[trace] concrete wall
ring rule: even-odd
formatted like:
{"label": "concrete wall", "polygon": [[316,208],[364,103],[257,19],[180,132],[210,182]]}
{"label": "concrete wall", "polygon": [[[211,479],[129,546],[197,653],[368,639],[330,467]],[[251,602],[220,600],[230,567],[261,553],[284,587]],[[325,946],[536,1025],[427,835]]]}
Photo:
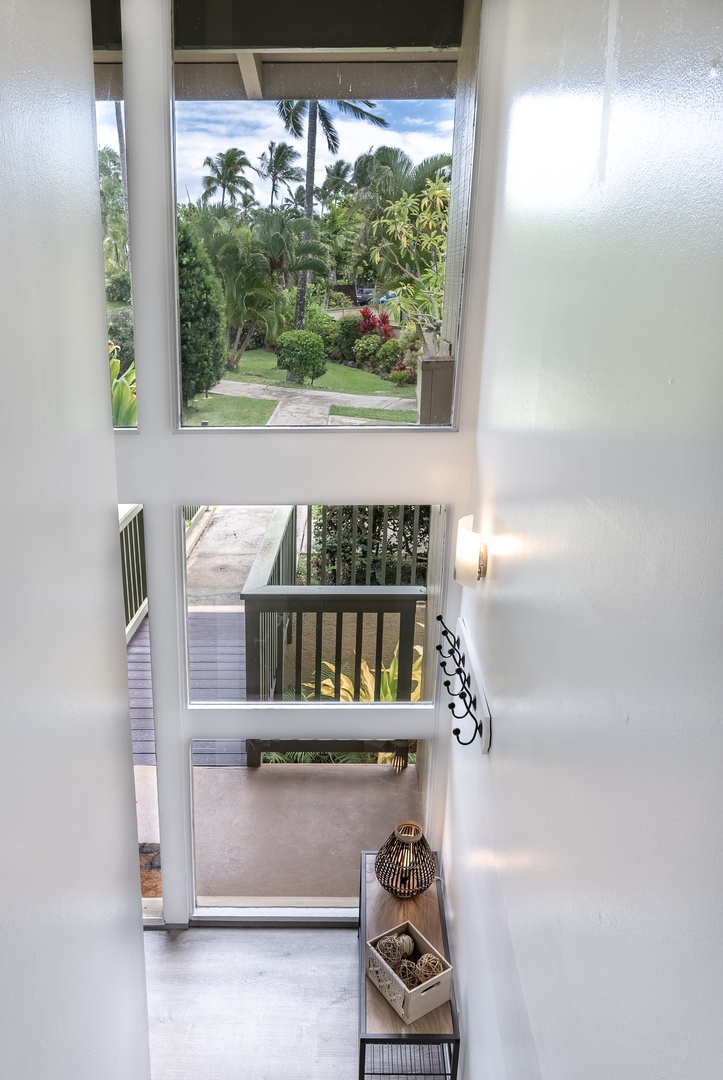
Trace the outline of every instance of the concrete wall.
{"label": "concrete wall", "polygon": [[0,7],[0,75],[3,122],[0,128],[0,283],[3,417],[0,432],[3,522],[0,657],[2,693],[2,779],[0,783],[0,832],[3,858],[0,897],[0,1076],[22,1080],[128,1080],[149,1077],[140,902],[118,548],[117,504],[109,394],[94,124],[89,7],[81,0],[26,0]]}
{"label": "concrete wall", "polygon": [[[643,0],[486,0],[484,7],[482,126],[465,354],[465,427],[478,432],[469,499],[491,546],[488,579],[463,595],[462,613],[474,630],[493,717],[492,751],[486,760],[473,748],[454,747],[445,845],[453,906],[466,1044],[466,1079],[623,1080],[714,1080],[723,1058],[721,856],[723,709],[721,558],[723,455],[723,264],[722,225],[723,33],[715,4]],[[481,369],[478,415],[469,401]]]}

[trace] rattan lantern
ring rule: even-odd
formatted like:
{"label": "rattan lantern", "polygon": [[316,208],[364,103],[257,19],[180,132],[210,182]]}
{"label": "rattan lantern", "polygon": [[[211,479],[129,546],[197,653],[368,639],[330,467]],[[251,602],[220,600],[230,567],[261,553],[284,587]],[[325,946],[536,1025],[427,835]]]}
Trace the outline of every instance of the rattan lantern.
{"label": "rattan lantern", "polygon": [[380,849],[375,859],[375,875],[384,889],[399,899],[410,899],[422,893],[433,884],[436,874],[436,866],[433,854],[425,838],[420,824],[413,821],[407,821],[399,824]]}

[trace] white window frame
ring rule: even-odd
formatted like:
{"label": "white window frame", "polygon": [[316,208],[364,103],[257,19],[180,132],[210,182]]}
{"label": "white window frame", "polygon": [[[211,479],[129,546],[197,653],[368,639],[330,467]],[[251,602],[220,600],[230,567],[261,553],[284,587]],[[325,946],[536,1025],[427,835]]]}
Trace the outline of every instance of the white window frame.
{"label": "white window frame", "polygon": [[[448,717],[437,702],[406,704],[325,704],[321,709],[305,704],[188,704],[183,504],[430,503],[464,505],[470,489],[468,463],[474,455],[474,436],[447,429],[396,431],[373,429],[190,430],[178,427],[179,382],[173,141],[173,76],[170,3],[165,0],[122,0],[124,79],[138,399],[138,429],[115,431],[119,502],[142,502],[144,510],[160,831],[163,856],[163,909],[165,926],[186,926],[195,913],[190,745],[192,739],[272,737],[337,738],[341,729],[352,738],[421,738],[445,748],[449,739]],[[432,838],[441,837],[445,792],[438,774],[427,807],[426,827]]]}

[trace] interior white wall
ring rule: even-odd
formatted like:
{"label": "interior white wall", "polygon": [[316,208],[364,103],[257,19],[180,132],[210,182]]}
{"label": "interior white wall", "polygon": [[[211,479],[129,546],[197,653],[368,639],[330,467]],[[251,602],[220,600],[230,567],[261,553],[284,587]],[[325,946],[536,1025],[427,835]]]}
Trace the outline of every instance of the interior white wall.
{"label": "interior white wall", "polygon": [[0,80],[4,122],[0,126],[0,283],[3,420],[0,426],[3,549],[0,660],[3,703],[0,820],[3,858],[0,897],[0,1076],[25,1080],[112,1080],[149,1077],[141,919],[119,565],[117,502],[109,396],[94,115],[89,5],[81,0],[26,0],[0,6]]}
{"label": "interior white wall", "polygon": [[723,210],[723,35],[716,5],[646,0],[485,0],[483,53],[490,58],[480,100],[484,118],[471,271],[478,304],[467,312],[466,380],[474,385],[475,355],[483,371],[478,416],[464,394],[468,430],[477,425],[477,451],[470,501],[491,547],[488,578],[462,599],[462,614],[473,626],[493,717],[491,755],[455,746],[445,843],[466,1039],[466,1078],[570,1080],[710,1080],[719,1076],[722,1057],[721,761],[723,756],[720,557],[722,472]]}

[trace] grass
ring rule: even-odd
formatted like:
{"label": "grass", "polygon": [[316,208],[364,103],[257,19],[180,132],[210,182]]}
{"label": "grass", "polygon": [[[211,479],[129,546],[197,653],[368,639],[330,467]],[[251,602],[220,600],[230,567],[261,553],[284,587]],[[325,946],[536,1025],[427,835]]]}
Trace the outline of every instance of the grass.
{"label": "grass", "polygon": [[208,427],[258,427],[266,425],[278,402],[273,400],[264,400],[241,397],[218,395],[212,395],[208,398],[198,396],[193,399],[188,408],[184,409],[182,422],[184,426],[201,426],[201,420],[208,420]]}
{"label": "grass", "polygon": [[341,406],[331,405],[330,410],[330,415],[335,415],[377,420],[383,423],[400,423],[413,424],[417,423],[417,414],[414,410],[357,408],[350,406]]}
{"label": "grass", "polygon": [[[365,371],[329,362],[324,376],[316,380],[312,388],[306,383],[304,389],[333,391],[354,394],[363,394],[391,396],[406,399],[416,398],[416,388],[412,386],[397,387],[391,382]],[[231,380],[292,387],[297,384],[286,383],[286,371],[276,367],[276,355],[262,350],[253,350],[245,353],[240,360],[238,370],[234,372],[224,372],[222,378]]]}

